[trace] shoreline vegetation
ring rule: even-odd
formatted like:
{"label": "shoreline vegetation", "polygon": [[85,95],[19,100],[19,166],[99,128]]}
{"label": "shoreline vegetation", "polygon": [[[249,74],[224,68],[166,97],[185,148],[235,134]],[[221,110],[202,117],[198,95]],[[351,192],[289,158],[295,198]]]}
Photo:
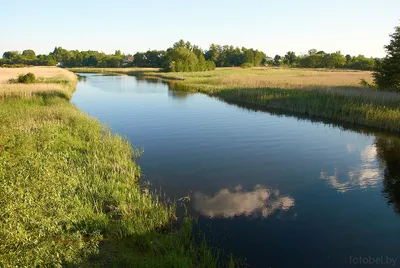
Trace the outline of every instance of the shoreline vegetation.
{"label": "shoreline vegetation", "polygon": [[69,70],[79,73],[102,73],[131,75],[151,79],[161,79],[169,83],[171,89],[193,92],[200,92],[227,102],[266,111],[281,111],[295,114],[302,117],[318,117],[325,120],[373,128],[377,130],[400,134],[400,93],[384,91],[380,91],[368,85],[373,82],[372,73],[367,71],[287,68],[265,67],[258,68],[218,68],[214,71],[169,73],[162,72],[155,68],[70,68]]}
{"label": "shoreline vegetation", "polygon": [[[0,188],[3,192],[0,196],[0,267],[28,266],[109,267],[238,267],[240,263],[235,257],[224,257],[221,252],[208,246],[203,237],[195,232],[196,221],[188,218],[181,220],[179,229],[175,227],[175,204],[162,202],[161,198],[151,193],[148,188],[140,186],[140,168],[133,160],[141,155],[125,139],[112,133],[107,127],[80,111],[69,102],[77,82],[76,75],[64,69],[52,67],[0,69]],[[11,84],[7,81],[29,72],[33,73],[37,82],[27,84],[15,83]]]}

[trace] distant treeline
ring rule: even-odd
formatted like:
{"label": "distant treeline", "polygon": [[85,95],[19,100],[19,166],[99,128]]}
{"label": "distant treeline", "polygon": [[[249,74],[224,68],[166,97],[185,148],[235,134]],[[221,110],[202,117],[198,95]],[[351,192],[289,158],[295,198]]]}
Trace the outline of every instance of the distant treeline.
{"label": "distant treeline", "polygon": [[63,67],[82,67],[86,66],[97,67],[121,67],[126,56],[124,55],[118,50],[113,54],[109,55],[102,52],[94,51],[89,51],[67,50],[57,46],[53,51],[47,55],[36,55],[33,50],[25,50],[21,53],[17,51],[9,51],[4,53],[2,59],[0,59],[0,65],[13,67],[30,65],[37,66],[52,66],[59,65]]}
{"label": "distant treeline", "polygon": [[359,70],[373,70],[375,65],[380,59],[368,58],[362,55],[354,56],[341,54],[341,52],[328,53],[314,49],[309,50],[307,55],[297,55],[291,51],[282,56],[277,54],[272,58],[261,51],[250,48],[242,48],[225,45],[225,46],[213,44],[207,50],[203,50],[199,47],[188,42],[181,40],[166,50],[150,50],[146,52],[138,52],[133,55],[122,54],[120,50],[116,50],[114,54],[106,54],[102,52],[94,51],[89,51],[67,50],[57,46],[53,51],[47,55],[36,55],[33,50],[25,50],[21,53],[16,51],[11,51],[5,52],[0,60],[0,66],[16,66],[37,65],[69,67],[147,67],[160,68],[164,71],[180,72],[191,71],[199,71],[212,70],[216,67],[231,67],[235,66],[246,67],[269,66],[285,66],[305,68],[343,68]]}

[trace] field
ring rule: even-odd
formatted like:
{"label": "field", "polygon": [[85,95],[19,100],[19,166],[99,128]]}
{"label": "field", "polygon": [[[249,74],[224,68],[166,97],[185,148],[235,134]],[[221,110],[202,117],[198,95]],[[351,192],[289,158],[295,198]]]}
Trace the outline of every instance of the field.
{"label": "field", "polygon": [[[74,91],[77,79],[75,75],[65,70],[54,68],[4,69],[0,70],[1,83],[0,118],[0,267],[58,267],[63,266],[82,267],[120,267],[124,266],[147,267],[216,267],[222,264],[218,252],[210,250],[201,238],[194,244],[193,223],[190,219],[185,219],[177,231],[171,224],[175,217],[175,205],[164,203],[146,188],[140,186],[140,168],[133,160],[140,155],[125,139],[111,133],[109,129],[80,111],[67,101]],[[6,82],[21,73],[34,72],[40,81],[46,81],[46,88],[40,84],[15,84],[15,89]],[[226,265],[235,265],[232,258]]]}
{"label": "field", "polygon": [[[400,133],[400,93],[379,91],[369,86],[373,81],[371,72],[361,71],[313,69],[277,68],[219,68],[214,71],[186,73],[162,73],[153,69],[149,70],[131,68],[109,69],[86,68],[70,69],[77,72],[102,72],[119,73],[164,79],[170,81],[171,87],[177,90],[183,90],[195,92],[201,92],[221,99],[225,101],[255,109],[295,114],[302,116],[311,116],[329,120],[374,128],[395,133]],[[368,84],[361,85],[362,79]]]}
{"label": "field", "polygon": [[[63,69],[48,67],[33,67],[31,68],[4,68],[0,69],[0,98],[13,97],[31,97],[40,93],[51,94],[62,94],[67,98],[71,98],[73,90],[69,87],[74,87],[77,80],[76,76],[72,73]],[[34,73],[37,78],[40,78],[40,83],[30,84],[16,84],[8,83],[9,79],[15,78],[19,75],[28,73],[29,72]]]}

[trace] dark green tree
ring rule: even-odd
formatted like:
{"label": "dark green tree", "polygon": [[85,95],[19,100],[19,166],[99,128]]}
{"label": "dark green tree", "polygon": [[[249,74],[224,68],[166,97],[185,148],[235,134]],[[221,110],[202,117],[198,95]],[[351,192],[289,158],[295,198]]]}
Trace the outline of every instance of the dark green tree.
{"label": "dark green tree", "polygon": [[274,65],[276,66],[280,66],[282,57],[279,55],[275,55],[274,60]]}
{"label": "dark green tree", "polygon": [[290,51],[288,52],[287,52],[283,59],[283,63],[290,66],[294,65],[297,60],[297,57],[295,53],[296,52]]}
{"label": "dark green tree", "polygon": [[203,52],[198,46],[192,45],[188,42],[185,43],[182,39],[181,41],[175,43],[172,48],[168,49],[165,55],[164,59],[162,68],[164,71],[179,72],[184,72],[201,71],[212,70],[216,68],[214,62],[205,60]]}
{"label": "dark green tree", "polygon": [[345,56],[346,60],[346,66],[349,67],[351,63],[352,59],[351,55],[348,54]]}
{"label": "dark green tree", "polygon": [[385,46],[386,51],[387,55],[376,67],[374,74],[373,73],[375,82],[379,89],[394,91],[400,91],[400,27],[396,27],[394,33],[390,35],[391,39],[390,44]]}
{"label": "dark green tree", "polygon": [[211,44],[209,49],[207,52],[206,50],[205,57],[208,61],[209,60],[213,61],[219,68],[220,66],[219,62],[220,60],[220,56],[222,52],[222,49],[220,45],[212,44]]}
{"label": "dark green tree", "polygon": [[6,51],[8,52],[4,52],[3,55],[3,59],[10,60],[20,57],[20,53],[17,51]]}
{"label": "dark green tree", "polygon": [[27,59],[36,59],[37,57],[36,58],[36,54],[33,50],[29,49],[28,50],[24,50],[22,53],[22,56]]}

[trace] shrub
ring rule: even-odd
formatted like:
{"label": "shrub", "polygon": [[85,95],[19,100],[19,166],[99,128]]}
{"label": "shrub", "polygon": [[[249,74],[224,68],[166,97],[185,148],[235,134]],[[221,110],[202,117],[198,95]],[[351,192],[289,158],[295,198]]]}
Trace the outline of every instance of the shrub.
{"label": "shrub", "polygon": [[247,62],[245,63],[244,63],[240,66],[243,68],[249,68],[254,67],[254,64]]}
{"label": "shrub", "polygon": [[18,76],[18,81],[19,83],[23,83],[27,84],[30,83],[34,83],[36,80],[36,78],[34,74],[30,72],[24,75],[22,74]]}
{"label": "shrub", "polygon": [[376,88],[376,85],[372,84],[371,84],[363,78],[360,80],[360,85],[364,87],[375,88]]}
{"label": "shrub", "polygon": [[12,83],[22,83],[27,84],[34,83],[36,82],[36,78],[34,74],[30,72],[26,74],[23,74],[19,75],[17,79],[10,79],[9,82]]}

